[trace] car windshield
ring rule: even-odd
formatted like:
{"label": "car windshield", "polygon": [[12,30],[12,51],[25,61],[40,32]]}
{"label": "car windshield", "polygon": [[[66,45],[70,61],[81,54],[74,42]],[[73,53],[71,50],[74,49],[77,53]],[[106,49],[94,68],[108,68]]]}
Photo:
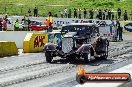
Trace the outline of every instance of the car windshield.
{"label": "car windshield", "polygon": [[80,31],[90,33],[94,32],[98,32],[97,28],[95,26],[81,25],[69,25],[67,26],[63,26],[61,32],[66,32],[64,33],[71,32],[79,32],[77,31],[82,32]]}
{"label": "car windshield", "polygon": [[32,21],[31,20],[31,24],[34,25],[44,25],[45,23],[44,22]]}

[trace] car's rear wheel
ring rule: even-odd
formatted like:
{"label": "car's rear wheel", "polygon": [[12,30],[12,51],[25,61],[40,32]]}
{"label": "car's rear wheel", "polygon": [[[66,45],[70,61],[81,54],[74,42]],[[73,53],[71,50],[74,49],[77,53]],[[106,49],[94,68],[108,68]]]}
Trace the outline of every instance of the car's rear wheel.
{"label": "car's rear wheel", "polygon": [[46,62],[51,63],[53,58],[54,57],[52,57],[50,52],[45,52]]}

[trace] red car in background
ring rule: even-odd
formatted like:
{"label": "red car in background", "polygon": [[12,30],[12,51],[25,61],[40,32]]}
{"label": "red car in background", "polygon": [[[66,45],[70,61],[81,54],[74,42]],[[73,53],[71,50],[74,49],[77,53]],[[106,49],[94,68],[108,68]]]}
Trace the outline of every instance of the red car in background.
{"label": "red car in background", "polygon": [[[37,20],[33,21],[32,20],[29,26],[30,30],[32,31],[36,30],[34,31],[37,31],[47,30],[45,23],[41,21]],[[53,29],[56,30],[58,28],[55,26],[53,26]]]}
{"label": "red car in background", "polygon": [[36,21],[31,21],[30,25],[29,26],[29,27],[32,32],[34,30],[39,31],[47,29],[46,28],[46,27],[45,23],[41,21],[35,20]]}

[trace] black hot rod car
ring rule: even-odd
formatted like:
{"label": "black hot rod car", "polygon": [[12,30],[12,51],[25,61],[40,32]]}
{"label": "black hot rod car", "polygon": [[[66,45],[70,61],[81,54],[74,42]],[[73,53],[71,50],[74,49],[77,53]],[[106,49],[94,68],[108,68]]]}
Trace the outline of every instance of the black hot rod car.
{"label": "black hot rod car", "polygon": [[61,46],[55,45],[57,44],[49,43],[45,44],[44,48],[43,49],[46,57],[46,61],[49,63],[51,63],[54,57],[58,56],[62,58],[65,58],[71,61],[71,60],[74,61],[76,57],[77,58],[80,59],[78,58],[84,59],[84,61],[88,62],[92,59],[90,58],[93,57],[96,59],[101,59],[99,58],[106,59],[107,59],[108,53],[108,47],[109,43],[106,37],[100,37],[99,34],[98,26],[92,23],[72,23],[74,24],[69,24],[62,27],[61,32],[63,36],[63,37],[61,41]]}

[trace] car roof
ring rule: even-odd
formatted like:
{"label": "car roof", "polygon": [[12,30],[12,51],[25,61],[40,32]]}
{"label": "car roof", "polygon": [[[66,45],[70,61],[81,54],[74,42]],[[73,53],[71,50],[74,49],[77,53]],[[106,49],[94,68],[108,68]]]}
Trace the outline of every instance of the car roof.
{"label": "car roof", "polygon": [[92,26],[97,24],[94,23],[73,23],[69,24],[63,25],[64,26],[77,25],[85,25]]}
{"label": "car roof", "polygon": [[42,22],[44,21],[37,20],[33,20],[32,21],[38,22]]}

